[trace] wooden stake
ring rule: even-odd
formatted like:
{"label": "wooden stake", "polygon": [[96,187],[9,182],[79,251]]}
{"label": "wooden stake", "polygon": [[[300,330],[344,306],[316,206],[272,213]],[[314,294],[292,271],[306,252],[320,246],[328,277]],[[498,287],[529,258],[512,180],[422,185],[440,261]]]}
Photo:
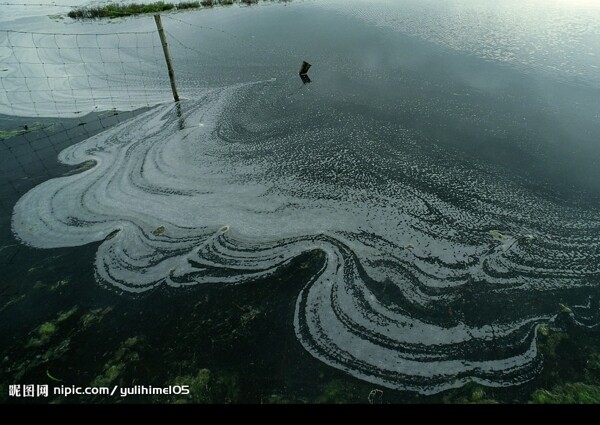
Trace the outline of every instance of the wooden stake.
{"label": "wooden stake", "polygon": [[169,77],[174,99],[177,103],[179,101],[179,97],[175,81],[174,72],[170,55],[160,15],[154,15],[154,17],[158,31],[162,46],[165,58],[167,65]]}

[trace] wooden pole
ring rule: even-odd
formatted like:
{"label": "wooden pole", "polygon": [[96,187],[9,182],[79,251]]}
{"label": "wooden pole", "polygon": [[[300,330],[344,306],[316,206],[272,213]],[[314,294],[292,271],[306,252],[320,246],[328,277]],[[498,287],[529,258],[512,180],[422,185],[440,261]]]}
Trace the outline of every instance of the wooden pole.
{"label": "wooden pole", "polygon": [[170,55],[160,15],[154,15],[154,17],[158,31],[162,46],[165,58],[167,65],[169,77],[173,95],[175,102],[179,102],[179,97],[175,81],[174,72]]}

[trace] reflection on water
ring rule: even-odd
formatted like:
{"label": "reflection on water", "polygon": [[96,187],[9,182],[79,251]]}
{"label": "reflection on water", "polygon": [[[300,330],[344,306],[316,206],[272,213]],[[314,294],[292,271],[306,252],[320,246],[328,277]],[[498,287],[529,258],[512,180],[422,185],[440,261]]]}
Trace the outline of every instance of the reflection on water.
{"label": "reflection on water", "polygon": [[[511,386],[531,380],[542,366],[535,342],[538,325],[565,315],[578,326],[595,327],[599,323],[594,301],[600,270],[598,161],[600,148],[593,134],[600,134],[597,80],[589,74],[575,76],[570,65],[551,74],[538,68],[546,56],[531,56],[534,66],[520,60],[507,68],[504,55],[476,55],[433,18],[417,28],[438,28],[440,41],[401,25],[403,34],[390,31],[386,19],[399,14],[393,5],[378,1],[367,15],[357,3],[347,7],[350,17],[306,4],[284,8],[261,8],[253,22],[219,12],[212,16],[260,43],[283,22],[290,35],[265,46],[264,64],[251,63],[247,45],[231,39],[218,45],[224,52],[218,61],[203,63],[201,73],[185,67],[181,85],[188,98],[178,107],[164,104],[59,153],[61,162],[74,165],[93,160],[96,166],[81,173],[47,181],[24,195],[14,207],[13,232],[22,242],[41,248],[77,246],[101,240],[94,263],[97,281],[125,291],[144,292],[161,285],[176,287],[210,283],[243,283],[274,275],[304,253],[321,252],[326,259],[297,296],[293,326],[300,343],[315,357],[354,376],[386,387],[432,393],[473,381],[492,386]],[[181,27],[173,33],[189,45],[204,49],[224,36],[210,32],[200,39]],[[475,38],[504,49],[503,27],[486,20],[491,36]],[[489,16],[520,14],[524,7],[509,3],[485,7]],[[303,58],[310,60],[313,83],[304,86],[297,78],[297,62]],[[579,9],[569,9],[588,30],[595,31],[594,20]],[[543,40],[549,60],[557,60],[556,42],[550,33]],[[470,13],[473,2],[443,2],[443,7]],[[432,9],[426,2],[422,9],[408,8],[407,16],[428,16]],[[448,20],[461,29],[468,20],[449,14]],[[578,52],[568,50],[563,59],[583,60]],[[302,29],[307,34],[303,41],[294,36]],[[530,33],[518,37],[533,41],[536,34]],[[204,15],[189,14],[189,22]],[[248,71],[239,77],[242,62]],[[385,28],[373,28],[373,19]]]}
{"label": "reflection on water", "polygon": [[504,0],[493,2],[483,2],[476,0],[402,0],[377,0],[369,2],[334,1],[324,2],[323,6],[358,17],[370,24],[391,29],[495,62],[515,64],[529,68],[534,72],[551,73],[562,78],[592,82],[597,86],[599,82],[598,71],[600,67],[600,4],[595,1]]}

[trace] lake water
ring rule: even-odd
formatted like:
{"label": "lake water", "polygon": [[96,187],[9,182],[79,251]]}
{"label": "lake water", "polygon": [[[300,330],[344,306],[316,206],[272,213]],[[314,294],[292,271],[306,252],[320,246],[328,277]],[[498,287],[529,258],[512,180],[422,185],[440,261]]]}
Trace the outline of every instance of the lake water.
{"label": "lake water", "polygon": [[[553,331],[593,332],[597,328],[600,263],[600,7],[594,1],[379,1],[320,1],[207,10],[163,15],[183,102],[173,105],[152,17],[138,17],[99,23],[78,23],[44,17],[11,20],[1,48],[12,80],[4,79],[3,128],[36,121],[36,131],[3,141],[2,242],[7,253],[6,305],[0,311],[6,360],[3,380],[40,376],[48,365],[71,381],[88,383],[117,364],[121,375],[106,380],[123,385],[144,379],[164,384],[206,368],[235,380],[242,389],[230,401],[255,401],[284,392],[288,400],[325,401],[318,393],[365,391],[339,400],[365,402],[368,389],[379,388],[397,394],[436,394],[472,382],[501,391],[509,398],[538,382],[547,365],[537,343]],[[144,373],[114,354],[132,335],[143,336],[134,353],[152,359]],[[53,320],[63,334],[32,345],[38,323]],[[25,367],[14,362],[14,356],[33,356],[40,345],[50,360]],[[96,125],[98,114],[113,107],[120,110],[145,109]],[[303,59],[311,63],[310,83],[304,85],[296,73]],[[77,304],[74,323],[51,318]],[[58,177],[68,169],[57,162],[68,165],[94,164],[80,173]],[[92,332],[85,325],[85,313],[101,317]],[[100,334],[110,341],[95,348],[85,344]],[[215,349],[214,343],[237,331],[237,337]],[[36,276],[55,259],[47,280]],[[104,67],[72,65],[79,59],[90,64],[105,61]],[[79,357],[87,357],[67,367],[59,362]]]}

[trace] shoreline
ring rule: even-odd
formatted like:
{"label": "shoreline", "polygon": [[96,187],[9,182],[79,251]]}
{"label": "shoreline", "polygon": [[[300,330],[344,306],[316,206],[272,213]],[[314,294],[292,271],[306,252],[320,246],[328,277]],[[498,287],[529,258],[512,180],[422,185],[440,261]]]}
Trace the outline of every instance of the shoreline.
{"label": "shoreline", "polygon": [[242,6],[249,6],[256,5],[267,2],[272,3],[288,3],[292,0],[202,0],[200,1],[184,1],[177,3],[158,1],[151,3],[112,3],[96,6],[75,8],[66,13],[70,19],[82,21],[87,20],[110,19],[148,14],[154,14],[165,12],[192,10],[211,9],[215,7],[226,7],[235,5]]}

